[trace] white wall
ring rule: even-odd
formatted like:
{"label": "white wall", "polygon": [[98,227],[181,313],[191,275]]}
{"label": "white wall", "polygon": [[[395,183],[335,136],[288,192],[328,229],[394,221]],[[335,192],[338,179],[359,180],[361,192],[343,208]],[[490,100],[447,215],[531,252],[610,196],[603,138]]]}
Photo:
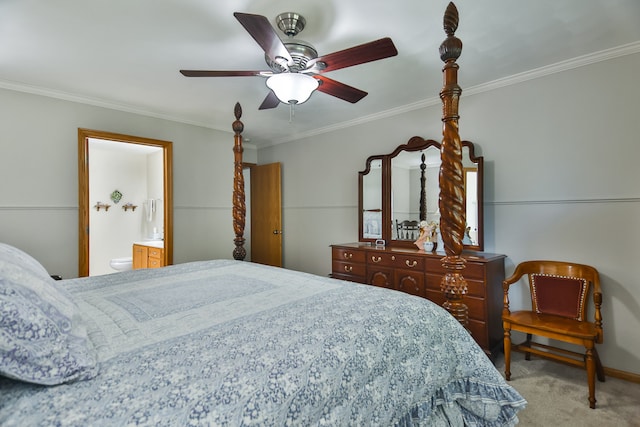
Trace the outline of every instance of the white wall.
{"label": "white wall", "polygon": [[[640,374],[640,340],[636,339],[640,324],[640,286],[634,266],[640,252],[640,169],[636,165],[640,156],[640,87],[637,83],[637,73],[640,68],[640,54],[633,54],[465,97],[464,75],[473,71],[460,68],[459,81],[463,88],[460,106],[460,136],[477,144],[477,154],[485,157],[485,251],[507,254],[506,269],[509,275],[519,261],[531,259],[567,260],[594,265],[600,272],[603,290],[604,343],[599,350],[605,366]],[[284,264],[288,268],[326,275],[331,271],[330,244],[357,241],[357,173],[370,155],[388,153],[414,135],[441,140],[441,106],[435,106],[297,141],[261,149],[258,154],[259,163],[282,162],[284,213]]]}
{"label": "white wall", "polygon": [[[173,142],[174,238],[174,263],[214,258],[232,258],[234,236],[231,212],[233,181],[233,133],[220,131],[36,95],[0,89],[0,178],[2,193],[0,200],[0,241],[14,245],[28,252],[42,262],[51,274],[59,274],[66,278],[77,277],[78,270],[78,127],[171,141]],[[256,148],[245,144],[245,159],[249,162],[256,162]],[[233,104],[229,108],[230,126],[233,121]]]}
{"label": "white wall", "polygon": [[164,155],[163,150],[159,150],[147,156],[147,164],[146,168],[147,172],[146,180],[147,186],[147,191],[146,195],[148,199],[156,200],[156,210],[151,216],[151,221],[147,221],[148,216],[144,206],[141,206],[141,215],[147,217],[141,221],[142,227],[142,238],[153,238],[154,229],[163,237],[164,229],[164,189],[163,185],[164,179]]}
{"label": "white wall", "polygon": [[[147,154],[118,151],[91,146],[89,160],[89,222],[90,226],[89,241],[90,253],[89,272],[91,276],[116,272],[109,265],[111,258],[132,257],[132,242],[142,240],[143,236],[142,226],[144,213],[143,200],[147,199]],[[110,200],[110,194],[117,189],[123,195],[118,204]],[[126,202],[139,206],[136,210],[129,209],[125,211],[122,207]],[[110,205],[108,210],[94,208],[98,202]]]}

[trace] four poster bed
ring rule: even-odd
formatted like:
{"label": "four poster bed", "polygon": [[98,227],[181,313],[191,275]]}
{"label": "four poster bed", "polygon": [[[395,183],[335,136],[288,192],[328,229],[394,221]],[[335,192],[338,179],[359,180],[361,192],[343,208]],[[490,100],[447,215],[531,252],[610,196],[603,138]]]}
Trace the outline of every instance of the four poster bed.
{"label": "four poster bed", "polygon": [[[424,299],[389,290],[241,261],[245,257],[243,233],[245,213],[242,174],[241,108],[235,106],[235,170],[233,220],[236,233],[234,260],[217,260],[186,263],[157,269],[128,271],[108,275],[53,281],[39,262],[12,246],[0,244],[0,426],[37,426],[196,425],[235,426],[243,425],[418,426],[463,425],[508,426],[517,424],[517,413],[527,403],[502,377],[456,318],[440,307]],[[455,247],[464,230],[458,230],[454,213],[451,227],[443,227],[445,245],[454,248],[447,262],[455,265]],[[457,12],[451,3],[444,21],[457,22]],[[444,199],[445,208],[456,204],[456,200]],[[463,280],[456,275],[450,282]]]}

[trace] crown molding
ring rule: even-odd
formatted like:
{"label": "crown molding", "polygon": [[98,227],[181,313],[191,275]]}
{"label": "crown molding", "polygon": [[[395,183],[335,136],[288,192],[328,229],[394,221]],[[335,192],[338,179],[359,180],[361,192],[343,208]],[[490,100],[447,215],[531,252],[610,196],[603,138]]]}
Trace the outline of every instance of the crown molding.
{"label": "crown molding", "polygon": [[[563,61],[464,89],[466,96],[490,91],[584,66],[625,56],[640,53],[640,41],[631,43]],[[0,80],[0,88],[33,94],[135,114],[227,132],[229,130],[216,128],[207,123],[194,121],[129,105],[121,104],[102,99],[89,97],[15,82]],[[420,101],[351,120],[315,129],[307,132],[297,133],[261,146],[266,148],[272,146],[339,130],[437,105],[441,102],[439,97],[432,97]]]}
{"label": "crown molding", "polygon": [[[172,121],[201,127],[212,128],[210,124],[189,120],[159,112],[146,109],[126,104],[116,103],[112,101],[67,92],[5,80],[0,80],[0,88],[10,90],[42,96],[67,101],[88,105],[105,108],[128,113],[136,114],[148,117]],[[224,131],[229,132],[226,128]]]}
{"label": "crown molding", "polygon": [[613,59],[630,55],[640,53],[640,40],[632,43],[581,56],[524,72],[465,89],[465,94],[470,95],[489,91],[508,86],[518,84],[523,82],[540,78],[550,75]]}
{"label": "crown molding", "polygon": [[[465,96],[486,92],[536,79],[553,74],[620,57],[640,53],[640,41],[570,59],[503,78],[464,89]],[[355,119],[316,129],[303,133],[302,132],[260,147],[265,147],[293,141],[299,139],[318,135],[370,122],[441,104],[440,97],[432,97],[421,101]]]}

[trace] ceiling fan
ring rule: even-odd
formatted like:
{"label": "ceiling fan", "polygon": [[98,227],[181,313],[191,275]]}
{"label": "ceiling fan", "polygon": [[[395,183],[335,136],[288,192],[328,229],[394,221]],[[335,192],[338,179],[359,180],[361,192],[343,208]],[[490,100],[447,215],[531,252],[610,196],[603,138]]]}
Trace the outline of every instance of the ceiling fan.
{"label": "ceiling fan", "polygon": [[271,90],[258,109],[276,108],[280,101],[291,106],[305,102],[316,89],[321,92],[354,103],[366,96],[366,92],[321,75],[326,72],[374,61],[397,55],[397,50],[390,38],[384,38],[318,57],[316,49],[309,43],[294,37],[303,30],[306,24],[305,18],[297,13],[289,12],[279,14],[276,18],[277,27],[289,37],[283,42],[265,16],[236,12],[234,16],[256,41],[265,52],[265,60],[271,71],[229,71],[179,70],[186,77],[234,77],[257,76],[267,78],[266,84]]}

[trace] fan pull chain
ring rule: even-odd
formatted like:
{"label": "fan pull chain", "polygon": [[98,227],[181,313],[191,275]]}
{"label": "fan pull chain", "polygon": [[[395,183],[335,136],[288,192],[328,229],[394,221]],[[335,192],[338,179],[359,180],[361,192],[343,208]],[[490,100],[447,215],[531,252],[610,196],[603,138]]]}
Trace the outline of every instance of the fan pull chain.
{"label": "fan pull chain", "polygon": [[292,123],[293,119],[294,115],[295,117],[295,113],[294,109],[295,103],[290,102],[289,104],[290,108],[290,116],[289,123]]}

